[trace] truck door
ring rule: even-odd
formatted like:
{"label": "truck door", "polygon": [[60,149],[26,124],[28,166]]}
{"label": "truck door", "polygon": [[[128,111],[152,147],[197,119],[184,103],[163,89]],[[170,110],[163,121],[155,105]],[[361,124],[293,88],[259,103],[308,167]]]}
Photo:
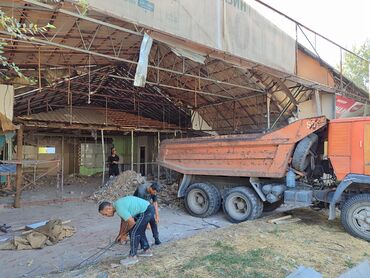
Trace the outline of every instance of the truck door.
{"label": "truck door", "polygon": [[370,124],[365,124],[364,131],[364,140],[363,144],[364,152],[364,171],[366,175],[370,175]]}

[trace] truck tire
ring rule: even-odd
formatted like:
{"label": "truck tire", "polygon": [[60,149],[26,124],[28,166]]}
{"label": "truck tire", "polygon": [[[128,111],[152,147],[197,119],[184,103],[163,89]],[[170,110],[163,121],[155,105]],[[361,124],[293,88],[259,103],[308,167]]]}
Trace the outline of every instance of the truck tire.
{"label": "truck tire", "polygon": [[370,242],[370,194],[359,194],[352,197],[345,201],[341,209],[341,222],[345,230],[350,234],[354,236],[365,240]]}
{"label": "truck tire", "polygon": [[283,200],[279,200],[279,201],[272,203],[266,202],[268,201],[264,202],[263,203],[263,212],[271,212],[275,210],[280,207],[283,203]]}
{"label": "truck tire", "polygon": [[311,157],[310,151],[315,152],[316,152],[318,143],[318,137],[317,135],[313,133],[301,140],[297,145],[294,152],[292,160],[292,164],[293,168],[299,171],[305,172],[309,165],[310,165]]}
{"label": "truck tire", "polygon": [[261,216],[263,209],[263,203],[257,195],[251,188],[245,187],[236,187],[229,190],[226,194],[224,198],[223,205],[223,210],[230,222],[237,223],[243,222],[243,221],[255,219]]}
{"label": "truck tire", "polygon": [[185,207],[192,216],[204,218],[214,214],[220,209],[221,203],[221,197],[220,193],[216,187],[212,184],[200,183],[195,183],[188,187],[185,194]]}

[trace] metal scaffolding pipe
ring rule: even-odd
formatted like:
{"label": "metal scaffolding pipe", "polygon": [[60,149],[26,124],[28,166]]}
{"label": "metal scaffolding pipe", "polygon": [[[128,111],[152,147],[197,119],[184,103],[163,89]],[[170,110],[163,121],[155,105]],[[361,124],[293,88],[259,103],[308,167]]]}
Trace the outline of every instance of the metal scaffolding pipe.
{"label": "metal scaffolding pipe", "polygon": [[134,130],[131,130],[131,170],[134,171]]}
{"label": "metal scaffolding pipe", "polygon": [[104,185],[105,181],[105,152],[104,131],[105,130],[101,129],[101,137],[102,151],[103,157],[102,162],[103,160],[102,173],[102,185]]}

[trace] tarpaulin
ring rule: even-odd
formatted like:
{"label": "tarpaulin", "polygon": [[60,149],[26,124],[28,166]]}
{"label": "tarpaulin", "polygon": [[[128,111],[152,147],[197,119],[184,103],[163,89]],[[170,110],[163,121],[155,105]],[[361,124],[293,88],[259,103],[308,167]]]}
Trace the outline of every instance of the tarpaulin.
{"label": "tarpaulin", "polygon": [[1,113],[0,114],[0,131],[6,132],[7,131],[12,131],[16,129],[16,126],[11,123],[13,122],[9,120],[6,116]]}
{"label": "tarpaulin", "polygon": [[243,0],[188,0],[184,1],[164,0],[147,0],[143,1],[127,0],[110,0],[107,6],[107,1],[97,0],[89,0],[89,9],[99,11],[108,15],[112,15],[126,21],[143,26],[150,26],[150,28],[184,40],[184,44],[191,45],[187,42],[194,42],[201,45],[229,53],[236,56],[294,74],[295,70],[296,45],[295,40],[255,10]]}
{"label": "tarpaulin", "polygon": [[16,164],[0,164],[0,174],[9,173],[14,173],[12,174],[16,173]]}

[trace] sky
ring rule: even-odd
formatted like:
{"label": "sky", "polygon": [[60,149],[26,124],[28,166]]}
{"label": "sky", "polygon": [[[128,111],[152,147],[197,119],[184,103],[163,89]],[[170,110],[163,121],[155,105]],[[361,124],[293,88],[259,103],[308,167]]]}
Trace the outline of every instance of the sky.
{"label": "sky", "polygon": [[[370,0],[268,0],[262,0],[263,2],[286,14],[299,22],[330,39],[344,47],[351,50],[353,46],[362,44],[366,39],[370,39]],[[246,2],[256,9],[267,18],[289,34],[295,37],[295,25],[253,0],[246,0]],[[340,57],[340,52],[338,48],[316,37],[316,47],[320,56],[326,61],[334,66],[339,65]],[[310,46],[303,34],[299,32],[298,37],[298,41],[308,47]],[[305,31],[307,35],[313,43],[315,39],[313,35]]]}

